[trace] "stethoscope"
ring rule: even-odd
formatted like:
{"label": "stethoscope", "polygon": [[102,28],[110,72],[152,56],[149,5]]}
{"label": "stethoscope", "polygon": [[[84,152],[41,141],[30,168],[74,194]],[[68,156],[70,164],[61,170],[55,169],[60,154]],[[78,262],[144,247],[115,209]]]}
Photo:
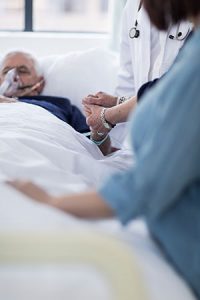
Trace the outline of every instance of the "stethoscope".
{"label": "stethoscope", "polygon": [[[187,32],[183,34],[182,30],[181,32],[180,29],[180,24],[179,24],[176,31],[175,35],[171,34],[167,37],[172,40],[182,41],[186,39],[190,33],[192,28],[188,27]],[[131,28],[129,32],[129,37],[132,39],[139,38],[140,34],[140,30],[138,28],[138,19],[137,17],[134,25],[135,26]],[[137,14],[137,16],[142,7],[142,2],[141,0],[138,9]]]}
{"label": "stethoscope", "polygon": [[[129,32],[129,36],[131,39],[138,38],[140,35],[140,30],[138,28],[138,24],[137,17],[134,25],[135,26],[131,28]],[[140,1],[137,13],[138,16],[138,14],[141,9],[142,5],[142,1]]]}

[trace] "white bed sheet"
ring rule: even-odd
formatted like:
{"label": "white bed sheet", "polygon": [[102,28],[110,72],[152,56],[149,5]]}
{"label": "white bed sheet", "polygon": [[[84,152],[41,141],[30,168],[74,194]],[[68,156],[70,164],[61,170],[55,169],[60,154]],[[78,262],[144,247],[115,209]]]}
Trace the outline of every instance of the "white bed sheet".
{"label": "white bed sheet", "polygon": [[41,267],[36,266],[33,264],[21,268],[14,266],[16,265],[0,267],[0,297],[4,300],[41,300],[45,299],[52,300],[89,300],[93,299],[98,300],[115,300],[112,296],[112,290],[106,280],[101,273],[88,265],[74,264],[70,267],[69,264],[57,265],[49,265]]}
{"label": "white bed sheet", "polygon": [[[148,294],[147,300],[195,300],[195,298],[186,284],[177,274],[169,264],[165,260],[157,247],[151,239],[149,235],[144,222],[140,220],[132,222],[129,226],[124,228],[115,220],[93,222],[87,221],[82,221],[56,210],[28,199],[4,184],[0,184],[0,234],[23,232],[31,233],[32,232],[44,233],[52,232],[65,232],[78,229],[95,229],[99,231],[113,235],[133,249],[134,256],[136,257]],[[81,282],[82,274],[82,270],[79,265],[76,275],[79,282]],[[15,286],[15,274],[13,274],[13,281],[10,282],[11,286]],[[15,265],[10,265],[11,270],[15,270]],[[91,286],[91,293],[96,292],[92,289],[96,286]],[[74,284],[74,277],[70,283]],[[71,276],[66,273],[67,278]],[[0,275],[2,270],[0,265]],[[37,271],[40,271],[39,266]],[[62,276],[62,271],[59,276]],[[97,280],[98,276],[94,278]],[[88,271],[86,266],[86,272]]]}
{"label": "white bed sheet", "polygon": [[120,150],[110,156],[104,157],[96,145],[83,135],[78,133],[67,124],[60,120],[44,109],[34,105],[23,103],[13,103],[11,104],[1,104],[0,109],[0,180],[2,181],[6,178],[26,178],[36,182],[53,193],[64,193],[78,191],[93,186],[97,186],[103,179],[114,171],[126,169],[132,162],[132,158],[131,151],[127,149]]}

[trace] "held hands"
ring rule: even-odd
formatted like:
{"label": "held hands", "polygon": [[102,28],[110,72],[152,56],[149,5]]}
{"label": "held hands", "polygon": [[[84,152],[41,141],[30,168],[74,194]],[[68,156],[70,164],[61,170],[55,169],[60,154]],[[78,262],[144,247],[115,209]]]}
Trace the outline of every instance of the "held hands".
{"label": "held hands", "polygon": [[116,105],[117,103],[117,97],[112,96],[103,92],[98,92],[97,94],[93,95],[89,95],[82,100],[83,105],[97,105],[105,107],[112,107]]}
{"label": "held hands", "polygon": [[102,92],[98,92],[97,94],[93,95],[89,95],[83,99],[84,110],[86,117],[86,121],[88,125],[89,126],[93,136],[95,136],[95,141],[98,141],[103,140],[114,126],[111,120],[106,119],[106,117],[110,116],[110,111],[111,107],[113,107],[117,105],[117,100],[118,98]]}
{"label": "held hands", "polygon": [[111,130],[106,128],[105,128],[102,122],[101,117],[101,112],[103,108],[102,106],[94,105],[86,105],[84,106],[84,110],[86,117],[86,121],[91,130],[91,131],[100,133],[104,133],[106,134]]}

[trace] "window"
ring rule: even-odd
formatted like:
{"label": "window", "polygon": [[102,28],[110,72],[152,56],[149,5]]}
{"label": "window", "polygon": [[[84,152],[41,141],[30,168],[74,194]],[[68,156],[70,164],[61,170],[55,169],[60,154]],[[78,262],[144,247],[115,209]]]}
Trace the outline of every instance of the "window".
{"label": "window", "polygon": [[0,14],[1,18],[0,23],[0,30],[15,30],[38,31],[57,31],[80,32],[109,32],[111,21],[109,14],[110,10],[110,4],[112,0],[8,0],[0,0]]}
{"label": "window", "polygon": [[24,28],[24,0],[0,0],[0,30],[23,30]]}

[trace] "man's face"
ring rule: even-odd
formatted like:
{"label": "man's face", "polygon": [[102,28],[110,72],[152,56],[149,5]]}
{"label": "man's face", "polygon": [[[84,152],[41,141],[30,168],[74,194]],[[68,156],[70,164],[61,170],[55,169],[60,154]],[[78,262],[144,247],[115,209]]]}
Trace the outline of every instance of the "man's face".
{"label": "man's face", "polygon": [[40,93],[42,89],[36,89],[33,91],[30,89],[35,86],[35,85],[43,80],[43,78],[37,74],[37,71],[35,67],[35,63],[31,56],[28,55],[24,53],[11,53],[6,56],[1,66],[0,73],[0,83],[2,84],[7,74],[11,69],[15,69],[16,71],[14,78],[14,82],[18,82],[18,90],[15,94],[10,96],[18,96],[22,95],[26,91],[30,91],[29,93],[27,92],[26,95],[36,95]]}

